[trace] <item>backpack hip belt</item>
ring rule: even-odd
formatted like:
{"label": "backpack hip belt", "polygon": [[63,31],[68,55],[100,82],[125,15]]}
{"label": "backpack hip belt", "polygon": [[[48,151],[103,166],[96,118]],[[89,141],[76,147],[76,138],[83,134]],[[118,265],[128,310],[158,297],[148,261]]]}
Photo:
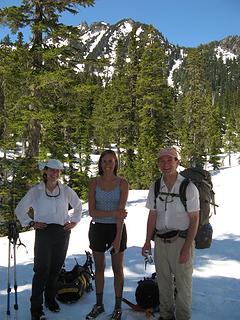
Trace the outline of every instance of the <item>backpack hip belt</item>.
{"label": "backpack hip belt", "polygon": [[176,241],[179,236],[179,231],[177,230],[173,230],[175,231],[171,231],[163,234],[157,234],[156,232],[156,237],[157,237],[164,243],[172,243]]}
{"label": "backpack hip belt", "polygon": [[188,230],[175,230],[162,234],[160,234],[156,233],[156,237],[160,238],[164,243],[171,243],[177,240],[178,237],[182,238],[186,238],[187,236],[187,232]]}
{"label": "backpack hip belt", "polygon": [[170,231],[166,233],[161,234],[157,233],[156,232],[156,236],[162,239],[170,239],[178,235],[179,231],[180,230],[172,230],[174,231]]}
{"label": "backpack hip belt", "polygon": [[185,238],[187,237],[188,229],[184,230],[180,230],[179,233],[179,237],[186,239]]}

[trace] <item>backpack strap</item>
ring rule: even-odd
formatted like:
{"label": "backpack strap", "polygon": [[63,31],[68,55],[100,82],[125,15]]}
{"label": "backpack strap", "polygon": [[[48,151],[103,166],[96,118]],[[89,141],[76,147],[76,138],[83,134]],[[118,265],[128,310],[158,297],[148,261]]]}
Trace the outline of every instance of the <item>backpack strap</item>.
{"label": "backpack strap", "polygon": [[179,194],[167,192],[160,192],[160,187],[162,175],[155,181],[154,190],[154,209],[156,209],[156,200],[158,196],[158,195],[162,195],[176,197],[180,197],[181,199],[180,192]]}
{"label": "backpack strap", "polygon": [[156,209],[156,199],[160,192],[160,188],[161,180],[162,175],[155,181],[154,188],[154,209]]}
{"label": "backpack strap", "polygon": [[187,207],[186,203],[187,201],[186,194],[186,190],[188,185],[190,181],[190,179],[186,178],[181,182],[179,189],[179,191],[180,199],[186,211],[187,211]]}

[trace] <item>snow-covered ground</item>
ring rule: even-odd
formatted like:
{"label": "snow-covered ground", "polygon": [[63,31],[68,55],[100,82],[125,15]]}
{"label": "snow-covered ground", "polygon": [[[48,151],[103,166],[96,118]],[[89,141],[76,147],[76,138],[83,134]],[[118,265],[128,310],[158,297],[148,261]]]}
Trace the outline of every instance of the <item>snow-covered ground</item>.
{"label": "snow-covered ground", "polygon": [[[236,160],[231,168],[225,167],[213,174],[213,181],[216,194],[216,202],[219,206],[217,213],[211,220],[214,230],[214,240],[211,249],[195,250],[195,266],[193,278],[193,320],[226,320],[240,320],[240,230],[239,203],[240,193],[239,189],[240,173],[240,167]],[[128,248],[125,255],[125,274],[124,297],[135,302],[135,291],[138,281],[145,276],[150,276],[154,270],[154,266],[148,266],[146,271],[144,267],[144,263],[141,253],[141,248],[144,243],[148,210],[144,207],[147,195],[147,190],[130,190],[128,202],[128,216],[126,220],[128,235]],[[15,319],[24,320],[30,319],[29,308],[29,300],[31,288],[33,257],[34,231],[28,231],[20,234],[20,239],[26,245],[26,249],[21,245],[17,250],[17,269],[18,301],[19,309],[16,313],[13,308],[14,300],[13,279],[11,278],[12,291],[11,296],[11,319]],[[74,257],[82,265],[85,260],[85,250],[89,250],[88,243],[88,229],[90,218],[85,214],[81,221],[72,232],[66,263],[66,268],[70,270],[75,264]],[[77,302],[70,305],[61,304],[61,311],[58,315],[45,310],[49,320],[83,320],[95,302],[95,291],[86,294]],[[8,239],[3,236],[0,240],[0,319],[7,319],[6,313],[7,307],[7,288]],[[107,261],[104,299],[106,312],[98,319],[107,319],[114,306],[113,277],[110,266],[110,255],[107,253]],[[123,320],[146,319],[146,314],[131,311],[127,305],[123,303]]]}

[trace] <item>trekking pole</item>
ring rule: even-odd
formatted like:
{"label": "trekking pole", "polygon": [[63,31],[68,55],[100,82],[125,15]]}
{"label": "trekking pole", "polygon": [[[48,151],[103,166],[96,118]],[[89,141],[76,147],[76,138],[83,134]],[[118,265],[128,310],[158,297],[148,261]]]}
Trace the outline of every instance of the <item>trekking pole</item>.
{"label": "trekking pole", "polygon": [[11,291],[10,280],[11,260],[11,251],[13,247],[13,255],[14,263],[13,268],[14,288],[15,297],[14,310],[18,310],[17,288],[16,266],[16,245],[18,237],[18,233],[17,228],[15,220],[14,222],[9,222],[8,227],[9,250],[8,253],[8,271],[7,296],[7,315],[10,315],[10,297]]}
{"label": "trekking pole", "polygon": [[13,221],[9,223],[9,240],[12,244],[13,250],[13,278],[14,284],[13,282],[14,290],[14,295],[15,299],[14,304],[14,309],[17,310],[18,310],[18,306],[17,287],[17,282],[16,263],[16,249],[17,241],[19,238],[19,232],[18,234],[16,219],[14,215],[15,205],[15,180],[16,168],[16,164],[13,163],[13,168],[12,191],[12,211],[14,218],[14,220]]}
{"label": "trekking pole", "polygon": [[16,168],[16,164],[13,163],[12,167],[12,171],[11,190],[10,189],[11,195],[11,211],[13,218],[13,220],[8,222],[7,226],[8,230],[8,238],[9,242],[8,255],[8,259],[7,282],[7,310],[6,312],[9,317],[10,313],[10,297],[12,289],[10,284],[11,276],[10,278],[12,268],[11,265],[12,251],[13,253],[13,278],[14,284],[13,282],[14,292],[14,309],[18,311],[18,300],[17,287],[18,289],[17,282],[17,278],[16,265],[17,267],[16,258],[16,246],[20,246],[23,245],[26,249],[26,247],[21,241],[19,237],[19,232],[18,232],[16,216],[14,215],[15,205],[15,180]]}
{"label": "trekking pole", "polygon": [[8,256],[8,261],[7,278],[7,312],[6,310],[7,315],[10,315],[10,295],[11,291],[10,282],[10,271],[11,265],[10,267],[11,251],[11,242],[9,238]]}
{"label": "trekking pole", "polygon": [[13,250],[14,266],[13,272],[14,276],[14,294],[15,298],[14,309],[17,310],[18,310],[18,305],[17,288],[17,281],[16,264],[16,247],[18,236],[17,228],[16,227],[16,222],[14,225],[14,231],[13,246]]}

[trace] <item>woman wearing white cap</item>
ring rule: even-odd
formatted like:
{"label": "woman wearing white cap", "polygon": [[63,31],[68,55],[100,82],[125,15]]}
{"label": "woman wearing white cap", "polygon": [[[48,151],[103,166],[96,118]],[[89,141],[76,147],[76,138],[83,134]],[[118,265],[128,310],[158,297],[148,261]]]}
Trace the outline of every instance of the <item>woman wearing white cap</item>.
{"label": "woman wearing white cap", "polygon": [[[36,230],[35,235],[34,260],[34,274],[32,283],[31,308],[31,320],[41,320],[46,319],[43,310],[43,292],[44,294],[46,307],[51,311],[56,312],[60,311],[59,306],[55,299],[56,291],[56,282],[58,274],[64,262],[67,252],[70,234],[70,230],[80,221],[82,210],[82,205],[80,200],[76,193],[68,186],[63,184],[59,181],[60,173],[64,166],[59,160],[51,159],[41,165],[39,169],[43,169],[43,181],[32,187],[17,205],[15,212],[22,226],[31,226]],[[29,213],[29,209],[33,210],[35,217],[30,217]],[[69,203],[73,210],[69,213]]]}

